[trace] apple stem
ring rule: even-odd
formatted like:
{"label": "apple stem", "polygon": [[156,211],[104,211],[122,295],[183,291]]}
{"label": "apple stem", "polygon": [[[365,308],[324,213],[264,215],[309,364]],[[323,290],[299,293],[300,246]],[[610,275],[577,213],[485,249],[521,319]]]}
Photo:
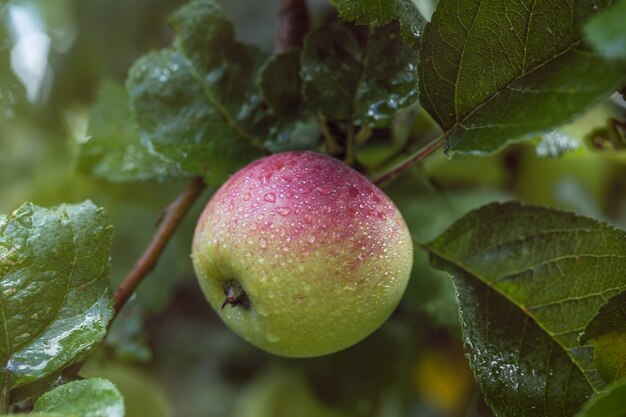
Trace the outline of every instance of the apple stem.
{"label": "apple stem", "polygon": [[443,146],[446,139],[446,135],[442,134],[426,145],[409,156],[386,172],[373,179],[373,183],[379,186],[386,184],[396,177],[422,160]]}
{"label": "apple stem", "polygon": [[173,234],[192,205],[202,193],[206,187],[201,177],[197,177],[192,180],[175,200],[165,209],[152,239],[147,246],[142,254],[120,284],[115,292],[115,316],[117,316],[125,304],[145,277],[153,270],[166,246]]}

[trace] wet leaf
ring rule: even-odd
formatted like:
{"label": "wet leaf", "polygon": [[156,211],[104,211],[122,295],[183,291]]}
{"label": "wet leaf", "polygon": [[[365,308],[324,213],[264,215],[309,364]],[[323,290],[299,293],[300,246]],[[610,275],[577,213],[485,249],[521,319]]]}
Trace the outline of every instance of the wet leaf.
{"label": "wet leaf", "polygon": [[9,216],[0,215],[0,272],[1,310],[0,321],[4,330],[0,332],[0,360],[2,367],[0,374],[9,388],[15,388],[43,377],[67,366],[87,354],[105,335],[107,325],[112,316],[112,298],[108,288],[109,272],[109,248],[113,231],[104,212],[88,201],[80,204],[64,205],[50,209],[25,204]]}
{"label": "wet leaf", "polygon": [[353,21],[358,24],[372,24],[378,26],[382,26],[387,24],[393,20],[397,20],[401,26],[402,35],[405,41],[413,45],[417,45],[424,26],[426,22],[419,12],[414,3],[410,0],[389,0],[385,1],[373,0],[333,0],[342,19],[348,21]]}
{"label": "wet leaf", "polygon": [[604,57],[610,59],[626,59],[626,25],[624,25],[624,18],[626,15],[626,0],[618,0],[612,7],[595,16],[585,25],[584,30],[587,37],[586,39],[589,44]]}
{"label": "wet leaf", "polygon": [[99,378],[94,378],[85,380],[71,382],[54,389],[40,397],[35,404],[34,411],[38,412],[57,413],[66,416],[95,417],[124,417],[124,405],[122,396],[115,386],[110,381]]}
{"label": "wet leaf", "polygon": [[626,380],[623,380],[608,387],[605,392],[603,392],[592,398],[587,402],[582,410],[575,417],[626,417]]}
{"label": "wet leaf", "polygon": [[297,116],[304,108],[303,98],[301,92],[302,81],[299,74],[300,68],[300,49],[291,49],[271,57],[265,64],[261,70],[259,77],[259,85],[264,98],[272,109],[279,114],[285,116]]}
{"label": "wet leaf", "polygon": [[352,28],[348,26],[336,24],[325,25],[310,33],[306,39],[302,53],[301,72],[304,95],[312,108],[319,111],[329,120],[362,124],[367,122],[374,126],[388,126],[396,113],[417,100],[417,83],[416,52],[400,41],[398,24],[392,23],[380,28]]}
{"label": "wet leaf", "polygon": [[595,317],[587,325],[583,334],[580,339],[582,343],[608,333],[619,331],[626,331],[626,290],[609,299],[600,309]]}
{"label": "wet leaf", "polygon": [[257,49],[236,41],[233,25],[214,1],[194,1],[177,11],[170,20],[177,36],[173,48],[147,54],[138,60],[130,70],[127,84],[140,135],[143,142],[165,157],[180,164],[185,171],[204,176],[208,185],[219,185],[234,171],[264,154],[254,126],[264,116],[261,97],[256,86],[256,75],[266,57]]}
{"label": "wet leaf", "polygon": [[574,0],[554,2],[536,2],[504,1],[492,4],[478,1],[441,0],[430,23],[426,26],[420,52],[420,101],[446,133],[448,138],[447,149],[452,152],[487,154],[496,151],[512,140],[523,139],[562,124],[615,91],[625,77],[624,67],[616,63],[608,62],[585,47],[579,26],[598,9],[607,6],[608,0],[589,2]]}
{"label": "wet leaf", "polygon": [[592,393],[602,387],[603,382],[593,364],[592,347],[579,345],[578,336],[608,298],[626,287],[626,277],[623,273],[626,262],[626,233],[594,220],[552,209],[508,203],[489,205],[467,214],[428,246],[434,266],[450,273],[457,288],[462,328],[472,367],[490,405],[497,415],[534,416],[571,416]]}
{"label": "wet leaf", "polygon": [[151,151],[141,143],[135,127],[130,108],[128,95],[124,87],[110,81],[102,84],[96,103],[91,109],[87,133],[89,137],[86,141],[80,144],[77,162],[77,170],[81,173],[95,177],[109,180],[114,182],[155,180],[160,181],[169,181],[187,178],[190,174],[185,174],[178,165]]}

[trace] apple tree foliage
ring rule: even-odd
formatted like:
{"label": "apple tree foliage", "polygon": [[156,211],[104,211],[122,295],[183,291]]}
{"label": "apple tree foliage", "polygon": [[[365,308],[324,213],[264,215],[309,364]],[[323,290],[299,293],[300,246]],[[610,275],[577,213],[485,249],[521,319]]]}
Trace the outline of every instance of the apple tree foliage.
{"label": "apple tree foliage", "polygon": [[[425,142],[411,142],[404,130],[420,111],[428,113],[442,134],[435,140],[448,156],[491,155],[514,143],[542,137],[548,145],[552,133],[623,87],[626,81],[626,0],[500,1],[468,0],[440,0],[432,16],[424,17],[411,0],[333,0],[339,19],[314,26],[300,46],[271,54],[237,39],[234,26],[220,6],[211,0],[195,0],[175,11],[168,20],[175,34],[171,46],[142,55],[129,69],[125,87],[110,81],[102,85],[89,116],[88,139],[81,143],[75,166],[78,173],[114,183],[135,182],[165,183],[200,176],[209,187],[216,188],[241,167],[269,153],[297,149],[319,150],[344,159],[372,178],[408,164]],[[449,216],[440,224],[422,225],[442,209],[433,202],[424,212],[405,216],[422,253],[416,254],[412,286],[422,279],[436,280],[444,290],[452,277],[466,355],[487,404],[496,416],[625,416],[626,320],[626,232],[601,221],[556,209],[513,202],[489,204]],[[100,379],[78,380],[71,368],[85,360],[109,333],[114,314],[110,277],[110,246],[113,231],[104,209],[88,202],[45,208],[27,203],[9,215],[0,215],[0,405],[5,412],[25,398],[33,399],[32,416],[123,416],[122,396],[110,382]],[[3,77],[1,110],[22,93],[13,77]],[[399,177],[394,184],[384,184],[401,208],[412,203],[396,189],[411,189],[411,180]],[[558,154],[568,147],[557,141],[552,145]],[[6,48],[0,48],[0,63],[7,61]]]}

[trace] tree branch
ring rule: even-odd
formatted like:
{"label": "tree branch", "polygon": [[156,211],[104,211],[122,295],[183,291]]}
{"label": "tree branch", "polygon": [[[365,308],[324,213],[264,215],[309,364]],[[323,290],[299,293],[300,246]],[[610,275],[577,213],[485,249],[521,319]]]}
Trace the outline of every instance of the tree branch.
{"label": "tree branch", "polygon": [[115,315],[117,315],[134,292],[145,276],[146,276],[153,270],[157,263],[159,258],[171,237],[174,233],[189,209],[206,187],[201,177],[198,177],[193,179],[175,200],[165,209],[164,214],[151,241],[133,267],[120,284],[115,292]]}
{"label": "tree branch", "polygon": [[374,179],[373,180],[374,184],[380,186],[390,181],[399,175],[443,146],[447,135],[443,134],[438,137],[428,144],[411,155],[406,159],[390,169],[390,170]]}
{"label": "tree branch", "polygon": [[305,0],[283,0],[279,13],[279,24],[276,48],[276,52],[282,52],[290,48],[302,47],[304,37],[309,30],[310,26],[310,20],[307,5]]}

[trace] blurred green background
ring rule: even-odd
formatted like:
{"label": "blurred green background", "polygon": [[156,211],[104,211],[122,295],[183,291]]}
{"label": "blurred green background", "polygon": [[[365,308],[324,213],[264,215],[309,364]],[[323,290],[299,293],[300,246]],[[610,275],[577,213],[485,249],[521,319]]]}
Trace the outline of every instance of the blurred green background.
{"label": "blurred green background", "polygon": [[[186,416],[244,417],[317,416],[404,416],[427,417],[489,416],[465,359],[458,325],[454,291],[447,276],[430,268],[425,254],[417,252],[411,284],[400,307],[379,331],[353,348],[328,357],[304,360],[281,359],[256,350],[226,329],[205,302],[196,283],[189,258],[191,235],[196,217],[210,195],[210,190],[196,205],[157,266],[117,321],[104,347],[87,363],[82,375],[110,378],[124,394],[128,417]],[[114,184],[75,175],[72,163],[78,144],[85,135],[90,106],[103,79],[123,83],[131,63],[149,49],[167,47],[173,38],[165,17],[183,2],[179,0],[43,0],[0,2],[0,212],[9,213],[27,200],[46,206],[89,199],[106,208],[116,229],[112,254],[112,282],[119,282],[149,240],[161,211],[185,184]],[[621,152],[604,153],[590,149],[584,137],[594,128],[604,126],[608,117],[624,117],[623,101],[618,96],[601,104],[571,125],[523,144],[514,145],[491,157],[457,156],[450,160],[439,153],[385,189],[403,212],[415,238],[425,241],[434,237],[460,215],[489,201],[512,199],[564,208],[626,227],[626,159]],[[376,132],[359,153],[359,161],[371,167],[383,162],[399,147],[413,148],[438,134],[437,126],[417,107],[399,114],[391,132]],[[221,1],[227,13],[235,21],[239,37],[268,51],[273,50],[280,0]],[[334,13],[325,0],[309,1],[315,23]],[[433,11],[433,1],[416,1],[426,15]]]}

